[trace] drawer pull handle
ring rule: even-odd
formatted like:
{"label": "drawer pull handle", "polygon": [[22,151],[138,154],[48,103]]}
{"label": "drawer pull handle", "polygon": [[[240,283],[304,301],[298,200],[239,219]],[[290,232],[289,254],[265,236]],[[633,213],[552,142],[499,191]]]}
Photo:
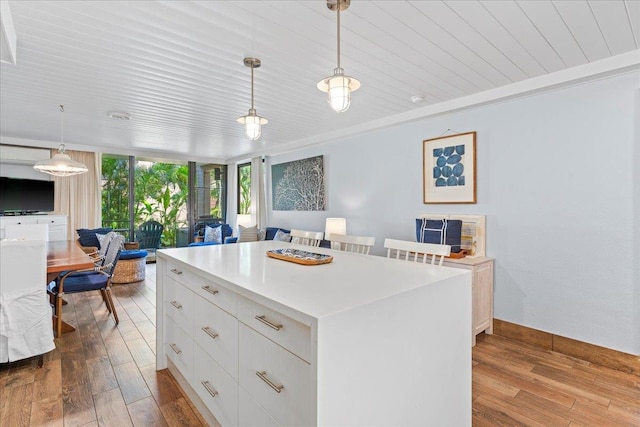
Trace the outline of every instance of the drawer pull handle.
{"label": "drawer pull handle", "polygon": [[213,389],[210,384],[209,381],[204,380],[200,382],[206,390],[212,397],[216,397],[218,394],[218,392]]}
{"label": "drawer pull handle", "polygon": [[177,269],[171,269],[170,271],[175,274],[179,275],[183,274],[181,273],[183,272]]}
{"label": "drawer pull handle", "polygon": [[212,288],[208,285],[204,286],[202,286],[202,290],[203,289],[208,292],[214,295],[218,294],[219,292],[219,291]]}
{"label": "drawer pull handle", "polygon": [[281,324],[277,324],[273,323],[268,320],[267,320],[265,315],[256,315],[255,318],[257,320],[277,331],[278,331],[284,326]]}
{"label": "drawer pull handle", "polygon": [[170,304],[176,308],[179,309],[183,308],[182,307],[182,305],[176,301],[171,301]]}
{"label": "drawer pull handle", "polygon": [[170,344],[170,348],[177,354],[180,354],[182,352],[179,347],[175,344]]}
{"label": "drawer pull handle", "polygon": [[256,371],[256,375],[268,385],[275,391],[279,393],[284,389],[284,385],[277,385],[267,378],[266,373],[266,371]]}
{"label": "drawer pull handle", "polygon": [[217,338],[218,336],[218,334],[214,332],[207,326],[203,327],[200,329],[203,331],[209,336],[213,339]]}

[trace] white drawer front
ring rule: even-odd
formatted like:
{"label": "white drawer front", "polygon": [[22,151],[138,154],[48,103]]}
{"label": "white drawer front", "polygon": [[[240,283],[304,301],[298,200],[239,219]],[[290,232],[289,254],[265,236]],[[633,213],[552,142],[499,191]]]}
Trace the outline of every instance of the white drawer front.
{"label": "white drawer front", "polygon": [[238,387],[237,382],[226,373],[223,368],[205,352],[197,343],[194,347],[194,374],[192,386],[215,417],[224,427],[238,425]]}
{"label": "white drawer front", "polygon": [[185,287],[174,280],[169,279],[165,281],[165,308],[166,314],[170,317],[181,327],[190,334],[192,330],[194,309],[194,294]]}
{"label": "white drawer front", "polygon": [[239,384],[281,424],[287,426],[306,426],[314,424],[311,418],[311,389],[312,385],[311,372],[311,366],[304,361],[245,325],[239,324],[240,338],[239,346],[240,356]]}
{"label": "white drawer front", "polygon": [[311,331],[310,327],[278,312],[255,302],[244,298],[239,298],[238,305],[238,317],[242,322],[286,348],[306,361],[310,361],[311,343]]}
{"label": "white drawer front", "polygon": [[219,286],[208,280],[171,262],[167,262],[167,276],[182,284],[194,292],[200,295],[235,316],[237,312],[236,305],[236,294],[230,291],[226,287]]}
{"label": "white drawer front", "polygon": [[60,225],[67,225],[67,217],[65,216],[43,216],[45,217],[41,217],[37,218],[37,222],[38,224],[45,223],[51,225],[49,226]]}
{"label": "white drawer front", "polygon": [[195,310],[193,328],[193,335],[194,341],[198,344],[226,370],[236,381],[238,377],[238,323],[237,319],[213,304],[198,296],[195,296]]}
{"label": "white drawer front", "polygon": [[281,427],[273,417],[267,413],[265,409],[261,406],[240,386],[238,392],[239,404],[239,425],[243,427]]}
{"label": "white drawer front", "polygon": [[194,292],[226,311],[234,316],[237,316],[237,302],[238,296],[233,292],[222,286],[217,285],[213,282],[201,278],[199,281],[194,281],[192,284],[192,288]]}
{"label": "white drawer front", "polygon": [[193,369],[193,342],[189,335],[173,321],[169,318],[165,317],[165,352],[167,356],[175,365],[189,383],[192,383]]}

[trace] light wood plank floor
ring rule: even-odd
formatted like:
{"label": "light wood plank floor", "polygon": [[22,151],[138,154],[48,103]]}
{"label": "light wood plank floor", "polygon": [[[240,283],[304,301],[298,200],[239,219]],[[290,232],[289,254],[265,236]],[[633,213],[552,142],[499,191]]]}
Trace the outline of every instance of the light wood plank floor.
{"label": "light wood plank floor", "polygon": [[[116,327],[97,292],[68,296],[68,304],[63,308],[65,320],[76,327],[77,331],[56,339],[57,349],[46,355],[44,368],[36,369],[35,359],[0,365],[0,426],[201,426],[206,424],[167,371],[155,372],[155,264],[147,264],[147,280],[138,283],[114,286],[114,299],[121,323]],[[584,361],[499,337],[481,335],[473,352],[473,426],[640,426],[640,377],[597,366]]]}

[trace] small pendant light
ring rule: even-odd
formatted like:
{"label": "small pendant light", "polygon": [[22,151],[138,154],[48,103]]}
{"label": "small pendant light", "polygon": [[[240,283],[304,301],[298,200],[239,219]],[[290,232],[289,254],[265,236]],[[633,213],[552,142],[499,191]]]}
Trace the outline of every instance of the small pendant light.
{"label": "small pendant light", "polygon": [[61,143],[58,149],[58,153],[51,158],[43,161],[37,162],[34,166],[35,170],[52,175],[62,177],[70,176],[84,173],[88,171],[88,168],[83,164],[73,160],[65,153],[64,136],[64,121],[63,116],[64,110],[64,106],[60,104],[61,120]]}
{"label": "small pendant light", "polygon": [[328,94],[327,100],[333,109],[338,113],[343,112],[349,109],[351,100],[351,93],[360,87],[360,83],[357,79],[344,75],[344,71],[340,64],[340,14],[341,10],[346,10],[350,4],[350,0],[327,0],[327,7],[331,10],[337,10],[337,68],[334,69],[334,75],[321,80],[317,85],[318,89]]}
{"label": "small pendant light", "polygon": [[247,136],[252,140],[256,140],[260,138],[261,134],[261,126],[267,124],[268,120],[257,115],[254,106],[254,68],[258,68],[262,65],[260,59],[247,57],[249,58],[244,58],[244,65],[251,68],[251,107],[247,115],[237,118],[238,122],[245,125]]}

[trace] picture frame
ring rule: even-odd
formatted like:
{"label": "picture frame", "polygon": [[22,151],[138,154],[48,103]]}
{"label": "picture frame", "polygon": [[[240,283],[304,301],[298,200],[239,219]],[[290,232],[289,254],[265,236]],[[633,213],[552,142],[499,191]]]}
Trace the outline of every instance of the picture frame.
{"label": "picture frame", "polygon": [[323,155],[277,164],[271,166],[272,192],[272,209],[286,211],[322,211],[326,209],[325,180]]}
{"label": "picture frame", "polygon": [[476,204],[476,131],[423,140],[423,198],[424,204]]}

